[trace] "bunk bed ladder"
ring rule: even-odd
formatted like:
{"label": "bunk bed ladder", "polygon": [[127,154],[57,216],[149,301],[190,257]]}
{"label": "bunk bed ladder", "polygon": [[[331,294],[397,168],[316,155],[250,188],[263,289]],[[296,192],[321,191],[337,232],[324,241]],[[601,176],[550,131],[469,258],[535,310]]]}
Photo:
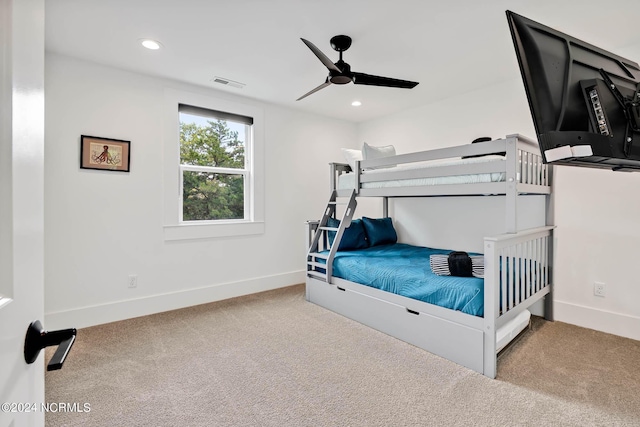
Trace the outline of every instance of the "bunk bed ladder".
{"label": "bunk bed ladder", "polygon": [[[312,239],[307,257],[307,274],[325,281],[331,284],[332,270],[332,262],[345,229],[350,225],[357,203],[355,189],[350,195],[348,201],[344,202],[338,201],[337,191],[333,190],[323,215]],[[346,205],[338,227],[328,227],[329,218],[336,218],[337,208],[338,205]],[[329,244],[329,232],[336,233],[332,244]],[[324,270],[324,272],[317,270],[319,269]],[[324,262],[319,261],[321,258]]]}

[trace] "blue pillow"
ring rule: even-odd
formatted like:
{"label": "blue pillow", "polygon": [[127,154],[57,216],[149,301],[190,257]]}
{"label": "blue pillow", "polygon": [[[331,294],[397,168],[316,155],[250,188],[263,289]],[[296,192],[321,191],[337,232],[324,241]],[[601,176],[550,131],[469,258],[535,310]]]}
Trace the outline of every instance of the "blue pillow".
{"label": "blue pillow", "polygon": [[[344,230],[340,243],[337,250],[339,251],[359,249],[364,249],[369,246],[366,237],[365,231],[362,220],[356,219],[357,220],[352,220],[350,226]],[[339,227],[340,221],[334,218],[329,218],[327,222],[327,227]],[[328,231],[329,244],[332,245],[335,238],[336,232]]]}
{"label": "blue pillow", "polygon": [[374,246],[386,244],[392,244],[397,242],[397,235],[391,219],[390,217],[375,219],[364,217],[362,219],[365,232],[370,246]]}

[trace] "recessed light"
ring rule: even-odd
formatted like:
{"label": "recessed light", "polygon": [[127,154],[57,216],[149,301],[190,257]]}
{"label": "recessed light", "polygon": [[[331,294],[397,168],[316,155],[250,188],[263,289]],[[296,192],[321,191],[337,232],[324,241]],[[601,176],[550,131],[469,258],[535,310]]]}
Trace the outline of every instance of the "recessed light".
{"label": "recessed light", "polygon": [[357,107],[362,105],[363,104],[359,101],[354,101],[350,104],[353,106]]}
{"label": "recessed light", "polygon": [[143,46],[148,49],[152,50],[156,50],[160,49],[161,45],[160,43],[154,40],[148,39],[142,39],[141,42],[142,46]]}

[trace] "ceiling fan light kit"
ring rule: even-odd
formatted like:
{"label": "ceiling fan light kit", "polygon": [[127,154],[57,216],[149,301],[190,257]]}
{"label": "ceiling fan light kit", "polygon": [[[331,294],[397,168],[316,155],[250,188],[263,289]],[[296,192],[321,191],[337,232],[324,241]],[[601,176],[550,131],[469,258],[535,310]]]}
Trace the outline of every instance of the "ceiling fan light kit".
{"label": "ceiling fan light kit", "polygon": [[298,101],[332,84],[342,85],[353,82],[355,84],[389,87],[410,89],[418,85],[418,82],[397,79],[372,75],[351,71],[350,65],[343,61],[342,54],[351,46],[352,40],[349,36],[343,35],[338,35],[330,38],[330,43],[333,49],[339,52],[339,60],[334,63],[319,49],[311,42],[301,37],[301,39],[326,67],[329,72],[325,82],[305,94],[296,100]]}

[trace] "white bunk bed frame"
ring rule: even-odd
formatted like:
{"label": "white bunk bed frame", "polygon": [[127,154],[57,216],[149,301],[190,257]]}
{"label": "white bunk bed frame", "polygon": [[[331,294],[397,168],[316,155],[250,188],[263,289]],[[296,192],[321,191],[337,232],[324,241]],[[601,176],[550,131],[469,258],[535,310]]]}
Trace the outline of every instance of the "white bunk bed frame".
{"label": "white bunk bed frame", "polygon": [[[553,320],[551,297],[553,242],[551,225],[518,231],[518,198],[528,195],[551,195],[552,168],[543,163],[537,143],[520,135],[515,134],[499,140],[356,162],[356,187],[350,190],[336,190],[338,175],[351,169],[347,164],[331,163],[332,196],[321,220],[308,222],[309,251],[307,257],[306,299],[321,306],[464,366],[491,378],[497,375],[497,330],[545,297],[545,318]],[[467,195],[506,196],[505,234],[484,238],[485,273],[484,278],[484,317],[475,316],[412,299],[332,276],[332,263],[344,229],[349,226],[359,197],[383,197],[384,216],[388,216],[388,197],[461,196]],[[500,182],[384,188],[361,188],[364,182],[486,173],[505,172],[505,180]],[[494,153],[505,151],[505,160],[404,171],[391,171],[368,175],[361,170],[375,166],[382,166]],[[338,197],[349,197],[340,226],[336,228],[327,227],[327,219],[335,215]],[[550,223],[550,200],[547,196],[545,225]],[[328,231],[336,232],[334,243],[329,246],[327,236]],[[325,274],[316,270],[325,267]]]}

